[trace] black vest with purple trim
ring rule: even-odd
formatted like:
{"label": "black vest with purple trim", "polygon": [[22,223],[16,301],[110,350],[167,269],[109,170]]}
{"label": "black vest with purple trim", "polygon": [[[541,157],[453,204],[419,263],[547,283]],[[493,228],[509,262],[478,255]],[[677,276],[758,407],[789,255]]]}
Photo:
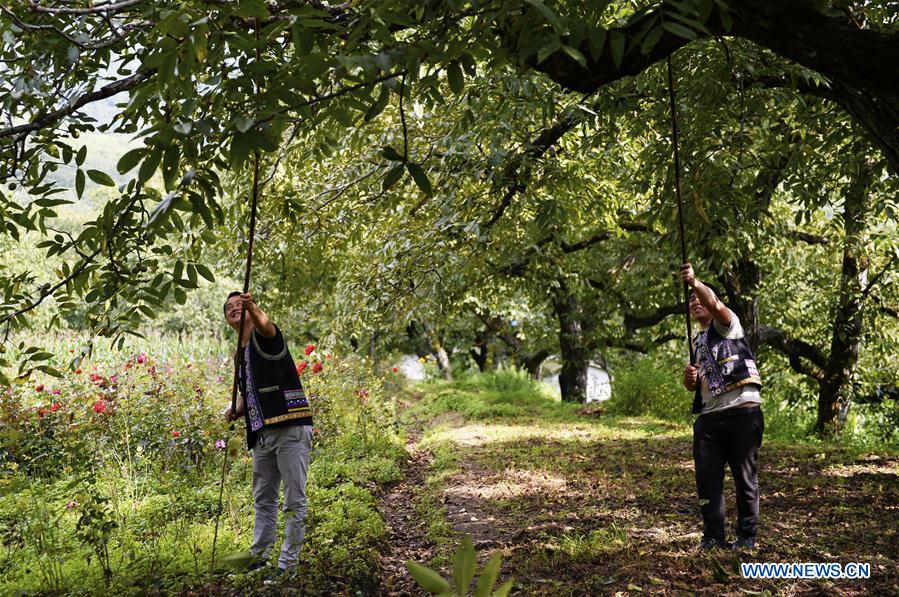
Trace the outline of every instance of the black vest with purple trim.
{"label": "black vest with purple trim", "polygon": [[[754,355],[745,336],[737,339],[724,338],[712,323],[694,338],[694,357],[707,382],[709,391],[716,396],[748,384],[754,384],[761,388],[762,382],[757,367]],[[701,383],[697,383],[691,412],[698,415],[702,410]]]}
{"label": "black vest with purple trim", "polygon": [[[312,425],[312,410],[305,395],[295,364],[280,330],[276,327],[276,336],[270,339],[263,338],[254,330],[244,352],[240,374],[241,390],[245,403],[245,417],[248,447],[253,449],[258,431],[263,428],[274,428],[298,425]],[[274,346],[274,352],[266,352],[265,348],[271,351]]]}

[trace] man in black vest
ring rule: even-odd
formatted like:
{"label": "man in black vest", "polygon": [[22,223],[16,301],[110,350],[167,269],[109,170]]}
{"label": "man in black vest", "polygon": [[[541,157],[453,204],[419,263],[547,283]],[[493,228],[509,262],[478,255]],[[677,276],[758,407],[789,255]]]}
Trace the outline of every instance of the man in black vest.
{"label": "man in black vest", "polygon": [[737,316],[721,302],[713,288],[696,278],[690,263],[681,266],[680,277],[692,290],[690,297],[690,312],[703,328],[694,339],[694,362],[685,367],[683,383],[686,389],[694,392],[693,412],[699,415],[694,424],[693,452],[699,500],[704,522],[703,537],[699,547],[704,550],[728,547],[725,537],[723,488],[724,466],[729,465],[735,481],[738,515],[734,548],[752,549],[755,545],[756,529],[759,516],[759,494],[757,468],[757,458],[762,439],[764,421],[760,406],[761,381],[754,357]]}
{"label": "man in black vest", "polygon": [[232,292],[224,304],[225,319],[235,331],[239,330],[242,308],[246,309],[243,334],[243,349],[238,366],[240,385],[240,399],[234,412],[229,408],[225,414],[229,422],[243,416],[246,424],[248,448],[252,450],[253,461],[254,535],[251,551],[258,559],[253,568],[262,567],[268,562],[276,537],[280,485],[284,485],[284,510],[287,514],[284,539],[275,575],[295,569],[305,533],[305,522],[307,509],[306,482],[312,436],[312,416],[295,365],[281,332],[255,303],[251,294]]}

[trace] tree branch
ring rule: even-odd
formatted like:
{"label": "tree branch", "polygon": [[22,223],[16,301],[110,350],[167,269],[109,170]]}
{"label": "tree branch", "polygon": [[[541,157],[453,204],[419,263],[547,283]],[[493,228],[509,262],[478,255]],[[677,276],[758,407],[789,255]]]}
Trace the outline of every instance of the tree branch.
{"label": "tree branch", "polygon": [[69,105],[56,111],[40,114],[29,123],[0,129],[0,138],[29,133],[38,130],[56,122],[61,119],[72,114],[85,105],[108,98],[137,86],[151,78],[156,73],[155,68],[145,71],[136,73],[129,77],[109,84],[96,91],[82,95]]}
{"label": "tree branch", "polygon": [[[823,378],[822,370],[826,368],[827,360],[823,353],[816,347],[802,340],[792,338],[785,331],[769,326],[759,326],[759,345],[767,345],[788,357],[791,367],[798,372],[818,380]],[[809,366],[801,360],[809,361],[813,366]]]}

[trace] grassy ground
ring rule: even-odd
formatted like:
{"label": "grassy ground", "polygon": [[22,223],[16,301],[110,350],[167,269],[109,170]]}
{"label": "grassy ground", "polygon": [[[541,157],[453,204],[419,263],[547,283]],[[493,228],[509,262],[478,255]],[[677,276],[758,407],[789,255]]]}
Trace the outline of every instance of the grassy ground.
{"label": "grassy ground", "polygon": [[[504,555],[503,576],[513,576],[519,594],[565,595],[658,592],[828,594],[899,593],[899,462],[894,451],[868,452],[821,443],[800,444],[766,438],[760,453],[761,516],[758,551],[749,555],[732,552],[698,553],[701,520],[694,487],[690,424],[643,417],[610,416],[601,410],[554,402],[526,380],[510,374],[477,378],[450,385],[435,383],[426,387],[406,417],[425,430],[417,447],[433,454],[417,506],[438,549],[432,563],[446,572],[450,554],[459,536],[471,533],[482,560],[497,549]],[[739,572],[739,562],[870,562],[871,579],[850,581],[743,580]],[[732,484],[729,473],[725,480],[728,524],[736,520]]]}

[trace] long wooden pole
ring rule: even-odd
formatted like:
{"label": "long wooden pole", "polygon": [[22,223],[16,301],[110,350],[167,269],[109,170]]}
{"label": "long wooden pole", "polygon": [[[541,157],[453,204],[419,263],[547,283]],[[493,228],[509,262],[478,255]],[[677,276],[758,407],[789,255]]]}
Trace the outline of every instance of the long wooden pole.
{"label": "long wooden pole", "polygon": [[[683,214],[683,204],[681,186],[681,168],[679,150],[679,135],[675,96],[674,78],[671,54],[667,58],[668,89],[669,93],[672,130],[673,151],[675,175],[675,188],[677,203],[677,210],[681,251],[681,263],[688,263],[687,248],[685,236],[685,228]],[[692,341],[692,324],[690,316],[689,303],[690,290],[685,281],[683,287],[683,294],[684,314],[686,322],[688,352],[690,356],[690,362],[693,363],[694,359]]]}

